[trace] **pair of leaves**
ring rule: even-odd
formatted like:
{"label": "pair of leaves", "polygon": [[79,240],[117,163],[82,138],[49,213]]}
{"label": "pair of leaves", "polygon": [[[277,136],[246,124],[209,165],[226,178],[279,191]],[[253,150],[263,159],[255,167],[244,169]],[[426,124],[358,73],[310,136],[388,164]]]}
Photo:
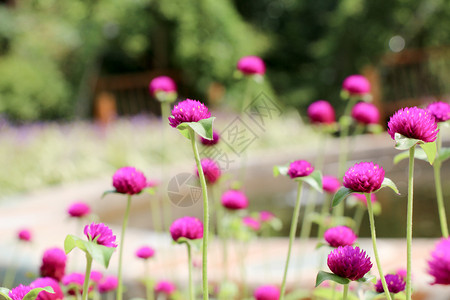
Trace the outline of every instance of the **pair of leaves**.
{"label": "pair of leaves", "polygon": [[[319,286],[324,281],[328,280],[341,284],[347,284],[351,282],[351,280],[350,279],[339,276],[333,273],[323,271],[319,271],[316,278],[316,282],[315,287]],[[360,279],[357,280],[357,282],[365,283],[366,282],[372,281],[375,277],[372,275],[366,274],[365,276]]]}
{"label": "pair of leaves", "polygon": [[[23,298],[23,300],[35,300],[40,292],[45,291],[53,294],[54,292],[53,288],[49,286],[45,287],[43,287],[35,288],[29,291]],[[6,288],[2,287],[0,287],[0,295],[1,295],[7,300],[12,300],[12,299],[9,295],[10,290]]]}
{"label": "pair of leaves", "polygon": [[[314,170],[310,175],[302,177],[298,177],[294,178],[295,181],[308,183],[312,188],[321,193],[323,193],[322,178],[322,173],[318,170]],[[288,172],[289,168],[286,164],[282,166],[274,166],[273,171],[274,177],[276,177],[280,175],[287,176],[288,176]]]}
{"label": "pair of leaves", "polygon": [[215,118],[216,117],[212,117],[207,119],[203,119],[197,122],[185,122],[178,125],[177,128],[183,136],[184,136],[188,139],[190,139],[189,129],[191,129],[196,133],[202,137],[206,139],[211,140],[213,139],[213,122]]}
{"label": "pair of leaves", "polygon": [[[435,159],[434,163],[442,163],[450,158],[450,148],[442,148],[439,152]],[[415,148],[414,158],[429,162],[428,161],[428,158],[426,153],[425,152],[422,148]],[[404,151],[394,157],[394,164],[396,164],[405,159],[409,158],[409,151]]]}
{"label": "pair of leaves", "polygon": [[78,237],[69,234],[65,239],[64,243],[64,247],[66,254],[70,253],[74,248],[78,248],[87,254],[91,256],[93,260],[97,262],[106,268],[108,268],[111,257],[115,250],[115,248],[111,247],[107,247],[96,243],[92,241],[87,241],[83,240]]}
{"label": "pair of leaves", "polygon": [[[423,153],[425,153],[427,159],[426,160],[431,164],[433,164],[436,157],[437,148],[436,147],[436,142],[425,143],[421,140],[409,138],[402,135],[398,133],[395,133],[395,139],[396,143],[395,148],[399,150],[408,150],[418,144],[422,149],[423,151],[424,152],[418,155],[423,157]],[[396,160],[394,157],[394,164]],[[401,160],[396,159],[398,160],[397,162]]]}

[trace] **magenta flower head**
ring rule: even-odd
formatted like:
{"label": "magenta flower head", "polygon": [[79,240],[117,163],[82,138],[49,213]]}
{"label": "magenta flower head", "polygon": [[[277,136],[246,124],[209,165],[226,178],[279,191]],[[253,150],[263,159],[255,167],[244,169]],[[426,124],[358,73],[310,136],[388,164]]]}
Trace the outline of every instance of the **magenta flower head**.
{"label": "magenta flower head", "polygon": [[160,76],[153,79],[152,79],[149,85],[149,91],[152,96],[155,97],[158,92],[172,93],[176,93],[177,89],[175,82],[169,77],[167,76]]}
{"label": "magenta flower head", "polygon": [[341,277],[349,279],[354,281],[362,278],[365,274],[369,272],[372,267],[372,263],[364,250],[362,250],[358,247],[346,246],[335,248],[329,255],[327,259],[327,264],[331,271],[335,274]]}
{"label": "magenta flower head", "polygon": [[64,286],[70,286],[68,293],[71,295],[82,294],[82,288],[84,283],[85,277],[85,275],[81,273],[75,272],[74,272],[64,276],[61,281]]}
{"label": "magenta flower head", "polygon": [[432,284],[450,285],[450,238],[442,238],[436,245],[434,249],[431,253],[431,260],[428,261],[428,274],[434,277],[434,281]]}
{"label": "magenta flower head", "polygon": [[171,295],[176,289],[175,285],[172,282],[164,280],[160,280],[155,286],[155,292],[158,293],[162,293],[167,295]]}
{"label": "magenta flower head", "polygon": [[142,246],[136,251],[136,255],[138,258],[147,259],[148,259],[154,256],[155,254],[155,250],[152,248],[148,246]]}
{"label": "magenta flower head", "polygon": [[278,287],[273,285],[265,285],[258,287],[254,292],[254,294],[255,300],[279,300],[280,296],[280,291]]}
{"label": "magenta flower head", "polygon": [[84,229],[84,233],[87,237],[89,241],[93,241],[100,245],[106,246],[107,247],[116,248],[117,246],[116,241],[116,237],[113,233],[111,229],[109,227],[102,223],[91,223],[90,225],[86,225]]}
{"label": "magenta flower head", "polygon": [[260,211],[259,216],[259,218],[262,223],[269,222],[273,219],[275,218],[275,216],[272,212],[266,211]]}
{"label": "magenta flower head", "polygon": [[[356,198],[356,200],[357,200],[362,203],[366,206],[367,206],[367,200],[365,195],[360,193],[354,193],[350,195]],[[373,203],[377,202],[377,198],[375,193],[371,193],[371,203]]]}
{"label": "magenta flower head", "polygon": [[372,124],[376,124],[379,122],[380,118],[380,114],[378,109],[374,104],[365,102],[359,102],[352,108],[351,115],[353,119],[359,123],[366,125]]}
{"label": "magenta flower head", "polygon": [[37,288],[43,288],[49,286],[53,289],[54,293],[50,293],[45,291],[41,291],[38,295],[36,299],[37,300],[59,300],[64,299],[64,294],[58,282],[52,278],[48,277],[41,277],[43,278],[38,278],[31,282],[30,286],[32,289]]}
{"label": "magenta flower head", "polygon": [[307,108],[307,113],[311,123],[316,124],[331,124],[335,122],[335,113],[334,109],[329,102],[328,102],[324,100],[318,100],[309,105],[308,110]]}
{"label": "magenta flower head", "polygon": [[355,234],[351,228],[344,226],[336,226],[325,231],[324,236],[325,241],[332,247],[336,248],[342,246],[349,246],[353,245],[357,238],[356,234]]}
{"label": "magenta flower head", "polygon": [[[396,274],[388,274],[384,276],[386,277],[385,278],[389,292],[395,294],[405,290],[406,284],[402,277]],[[382,285],[381,279],[379,279],[375,285],[375,289],[377,293],[384,293],[384,289]]]}
{"label": "magenta flower head", "polygon": [[22,300],[28,292],[30,292],[32,288],[29,286],[25,286],[21,284],[20,285],[14,288],[9,291],[8,296],[13,300]]}
{"label": "magenta flower head", "polygon": [[199,239],[203,238],[203,223],[198,219],[194,217],[185,216],[174,221],[170,227],[170,232],[173,239],[175,241],[182,237],[188,239]]}
{"label": "magenta flower head", "polygon": [[395,133],[398,133],[408,138],[421,140],[426,143],[436,141],[438,131],[437,124],[433,115],[426,110],[416,107],[408,108],[403,108],[394,113],[394,115],[390,117],[388,124],[388,133],[390,134],[391,138],[395,140]]}
{"label": "magenta flower head", "polygon": [[32,240],[32,235],[30,230],[26,229],[20,229],[18,233],[18,239],[22,241],[29,242]]}
{"label": "magenta flower head", "polygon": [[351,75],[346,78],[343,82],[342,88],[346,91],[351,95],[363,95],[369,93],[371,88],[370,83],[367,78],[361,75]]}
{"label": "magenta flower head", "polygon": [[68,209],[68,213],[71,217],[80,218],[90,214],[91,210],[90,206],[86,203],[84,202],[75,202],[70,205]]}
{"label": "magenta flower head", "polygon": [[259,57],[257,56],[245,56],[240,59],[237,64],[237,69],[246,75],[257,75],[255,74],[264,75],[266,70],[266,69],[264,61]]}
{"label": "magenta flower head", "polygon": [[247,198],[245,194],[242,191],[238,190],[228,190],[222,195],[221,202],[224,207],[231,210],[236,210],[243,209],[247,208],[249,203]]}
{"label": "magenta flower head", "polygon": [[[220,168],[217,163],[213,160],[208,158],[203,158],[201,161],[201,165],[206,179],[208,183],[213,184],[219,179],[222,173],[221,172]],[[198,169],[195,171],[197,172],[197,176],[199,176]]]}
{"label": "magenta flower head", "polygon": [[434,102],[429,104],[426,108],[427,111],[435,118],[436,122],[444,122],[450,119],[450,104],[446,102],[438,101],[439,102]]}
{"label": "magenta flower head", "polygon": [[298,160],[293,162],[289,165],[288,174],[291,178],[304,177],[309,175],[315,170],[312,166],[308,161],[304,160]]}
{"label": "magenta flower head", "polygon": [[117,277],[113,276],[107,276],[104,280],[99,283],[98,288],[99,292],[103,294],[104,293],[105,293],[116,290],[118,285],[118,281]]}
{"label": "magenta flower head", "polygon": [[200,140],[201,144],[205,145],[206,146],[211,146],[215,145],[219,142],[220,138],[220,136],[217,132],[213,130],[213,138],[212,140],[206,139],[200,136]]}
{"label": "magenta flower head", "polygon": [[343,181],[343,185],[348,188],[356,192],[363,193],[370,193],[379,189],[381,186],[384,179],[385,172],[383,168],[378,165],[371,162],[363,162],[357,163],[355,165],[348,169],[344,176]]}
{"label": "magenta flower head", "polygon": [[147,187],[148,182],[144,174],[135,168],[133,167],[123,167],[118,169],[113,176],[113,185],[118,193],[132,195],[140,193],[143,189]]}
{"label": "magenta flower head", "polygon": [[202,103],[196,100],[187,99],[174,106],[172,111],[172,115],[168,118],[170,125],[175,128],[182,123],[187,122],[197,122],[201,120],[210,118],[211,114],[206,106]]}
{"label": "magenta flower head", "polygon": [[242,219],[243,224],[254,231],[259,231],[261,228],[261,224],[259,221],[252,217],[248,216],[244,217]]}
{"label": "magenta flower head", "polygon": [[333,194],[337,192],[341,186],[341,184],[337,177],[329,175],[325,175],[322,179],[323,190],[328,193]]}
{"label": "magenta flower head", "polygon": [[40,268],[40,277],[50,277],[58,281],[61,280],[65,273],[65,269],[66,265],[67,257],[65,253],[62,249],[58,248],[50,248],[45,251],[42,258],[42,264]]}
{"label": "magenta flower head", "polygon": [[92,270],[94,271],[91,271],[90,277],[90,281],[95,283],[96,284],[97,284],[102,280],[103,276],[103,274],[99,271],[98,271]]}

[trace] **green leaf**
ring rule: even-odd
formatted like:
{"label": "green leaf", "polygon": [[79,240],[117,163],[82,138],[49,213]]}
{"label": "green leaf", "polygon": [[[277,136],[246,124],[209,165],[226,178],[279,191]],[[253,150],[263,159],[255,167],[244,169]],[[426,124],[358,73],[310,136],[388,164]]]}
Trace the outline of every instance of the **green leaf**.
{"label": "green leaf", "polygon": [[427,160],[431,165],[433,164],[436,157],[437,148],[436,147],[436,142],[431,142],[427,143],[421,143],[419,144],[426,154],[427,158]]}
{"label": "green leaf", "polygon": [[55,293],[52,287],[49,286],[42,288],[43,287],[35,288],[31,290],[24,296],[23,300],[35,300],[40,292],[45,291],[53,294],[54,293]]}
{"label": "green leaf", "polygon": [[287,176],[288,175],[288,171],[289,167],[288,165],[283,165],[279,166],[274,166],[273,169],[273,173],[274,177],[277,177],[279,175]]}
{"label": "green leaf", "polygon": [[207,119],[203,119],[197,122],[185,122],[178,125],[177,128],[186,138],[190,139],[188,129],[190,128],[194,130],[197,134],[206,139],[211,140],[213,139],[213,129],[212,127],[215,117],[212,117]]}
{"label": "green leaf", "polygon": [[392,189],[396,194],[400,195],[399,191],[397,187],[394,182],[390,179],[386,177],[385,177],[380,188],[388,187]]}
{"label": "green leaf", "polygon": [[336,193],[333,197],[332,202],[332,206],[335,207],[349,195],[354,192],[353,190],[343,187],[341,187]]}
{"label": "green leaf", "polygon": [[116,248],[103,246],[96,243],[92,241],[83,241],[84,246],[85,244],[86,252],[90,254],[94,261],[95,261],[100,264],[106,268],[108,268],[111,257],[114,252]]}
{"label": "green leaf", "polygon": [[76,246],[76,241],[80,239],[79,238],[75,236],[68,234],[70,235],[67,235],[64,241],[64,249],[66,254],[70,253]]}
{"label": "green leaf", "polygon": [[[422,148],[416,148],[415,151],[414,156],[417,160],[418,159],[425,161],[428,161],[427,156],[425,152]],[[405,151],[398,154],[396,155],[393,160],[394,164],[396,164],[401,161],[405,159],[409,158],[409,151]]]}
{"label": "green leaf", "polygon": [[395,133],[395,139],[396,143],[395,148],[398,150],[407,150],[414,146],[421,141],[417,139],[408,138],[398,133]]}
{"label": "green leaf", "polygon": [[372,282],[377,279],[376,278],[374,275],[366,274],[365,276],[357,280],[357,282],[365,283],[366,282]]}
{"label": "green leaf", "polygon": [[323,193],[322,182],[322,175],[320,171],[318,170],[316,170],[309,175],[304,177],[299,177],[295,178],[295,181],[300,181],[308,183],[312,188],[321,193]]}
{"label": "green leaf", "polygon": [[103,199],[106,195],[110,194],[114,194],[118,192],[115,190],[107,190],[109,191],[106,191],[102,194],[101,199]]}
{"label": "green leaf", "polygon": [[144,189],[141,191],[147,193],[151,195],[154,195],[156,191],[156,187],[148,187]]}
{"label": "green leaf", "polygon": [[12,300],[9,296],[9,294],[10,290],[4,287],[0,287],[0,295],[1,295],[7,300]]}
{"label": "green leaf", "polygon": [[323,271],[319,271],[316,278],[316,282],[315,287],[317,287],[323,282],[327,280],[330,280],[337,283],[342,284],[347,284],[351,281],[349,279],[341,277],[335,274]]}
{"label": "green leaf", "polygon": [[440,152],[439,153],[439,157],[438,155],[437,160],[442,163],[443,162],[450,158],[450,148],[441,148]]}

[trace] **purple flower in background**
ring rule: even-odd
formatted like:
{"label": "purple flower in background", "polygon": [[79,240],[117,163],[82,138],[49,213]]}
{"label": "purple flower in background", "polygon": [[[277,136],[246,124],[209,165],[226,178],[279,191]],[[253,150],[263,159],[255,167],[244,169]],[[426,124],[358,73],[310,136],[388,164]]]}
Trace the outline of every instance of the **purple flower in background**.
{"label": "purple flower in background", "polygon": [[29,286],[25,286],[21,284],[20,285],[14,288],[9,291],[8,296],[13,300],[22,300],[25,296],[32,288]]}
{"label": "purple flower in background", "polygon": [[274,218],[275,218],[275,216],[272,212],[266,211],[260,211],[259,216],[259,218],[262,223],[269,222]]}
{"label": "purple flower in background", "polygon": [[187,122],[197,122],[201,120],[210,118],[211,114],[208,110],[207,106],[200,102],[196,100],[187,99],[174,106],[171,116],[168,119],[171,126],[175,128],[182,123]]}
{"label": "purple flower in background", "polygon": [[203,223],[198,219],[194,217],[185,216],[174,221],[170,227],[170,232],[172,237],[175,242],[181,237],[189,239],[198,239],[203,238]]}
{"label": "purple flower in background", "polygon": [[[222,173],[218,165],[214,160],[207,158],[203,158],[201,161],[201,165],[206,179],[210,184],[214,184],[220,177]],[[197,176],[199,176],[198,169],[195,171],[197,172]]]}
{"label": "purple flower in background", "polygon": [[116,241],[116,237],[113,233],[111,229],[109,227],[102,223],[91,223],[90,225],[86,225],[84,229],[84,233],[87,237],[89,241],[95,241],[97,244],[102,245],[107,247],[116,248],[117,246]]}
{"label": "purple flower in background", "polygon": [[337,192],[341,186],[341,184],[338,178],[334,176],[328,175],[324,175],[322,179],[323,190],[328,193],[333,194]]}
{"label": "purple flower in background", "polygon": [[436,102],[430,103],[426,108],[427,111],[435,118],[436,122],[444,122],[450,119],[450,104],[446,102],[438,101]]}
{"label": "purple flower in background", "polygon": [[406,279],[407,275],[407,270],[404,268],[399,268],[398,270],[397,268],[396,274],[402,278],[404,280]]}
{"label": "purple flower in background", "polygon": [[[395,294],[405,290],[406,283],[401,276],[400,276],[396,274],[388,274],[384,276],[387,284],[388,290],[388,291]],[[382,285],[381,279],[378,279],[377,283],[375,285],[375,289],[377,293],[384,293],[384,289]]]}
{"label": "purple flower in background", "polygon": [[377,124],[379,122],[380,118],[380,114],[378,109],[374,104],[365,102],[359,102],[352,108],[351,115],[354,120],[365,125],[373,124]]}
{"label": "purple flower in background", "polygon": [[90,277],[90,281],[95,283],[96,284],[97,284],[102,280],[103,276],[103,274],[99,271],[98,271],[92,270],[94,271],[91,271]]}
{"label": "purple flower in background", "polygon": [[254,294],[255,300],[279,300],[280,296],[280,291],[278,287],[273,285],[262,285],[264,286],[259,286],[254,292]]}
{"label": "purple flower in background", "polygon": [[334,109],[329,102],[328,102],[324,100],[318,100],[309,105],[308,110],[307,108],[307,113],[311,123],[316,124],[316,123],[331,124],[335,122],[335,113]]}
{"label": "purple flower in background", "polygon": [[98,288],[99,292],[101,293],[105,293],[116,290],[118,285],[118,281],[117,277],[113,276],[107,276],[104,280],[99,283]]}
{"label": "purple flower in background", "polygon": [[135,253],[137,257],[144,259],[148,259],[154,256],[155,252],[156,251],[152,248],[148,246],[142,246]]}
{"label": "purple flower in background", "polygon": [[243,224],[248,227],[254,231],[259,231],[261,228],[261,224],[259,221],[252,217],[248,216],[244,217],[242,219]]}
{"label": "purple flower in background", "polygon": [[206,146],[211,146],[215,145],[219,142],[220,138],[220,136],[217,132],[213,130],[213,138],[212,140],[206,139],[200,136],[200,140],[201,144],[205,145]]}
{"label": "purple flower in background", "polygon": [[80,218],[90,214],[91,210],[90,206],[87,203],[83,202],[75,202],[70,205],[68,209],[68,213],[71,217]]}
{"label": "purple flower in background", "polygon": [[166,76],[160,76],[153,79],[152,79],[149,85],[149,90],[150,94],[154,97],[156,96],[156,93],[161,92],[172,93],[177,91],[177,88],[175,83],[170,77]]}
{"label": "purple flower in background", "polygon": [[434,281],[432,284],[450,285],[450,238],[441,238],[439,242],[436,245],[434,249],[431,253],[431,260],[428,261],[428,274],[434,277]]}
{"label": "purple flower in background", "polygon": [[370,83],[367,78],[361,75],[349,75],[343,82],[342,88],[350,94],[353,95],[361,95],[369,93],[371,88]]}
{"label": "purple flower in background", "polygon": [[333,250],[328,256],[327,260],[327,264],[331,271],[338,276],[352,280],[357,280],[362,278],[365,274],[369,272],[372,267],[372,263],[364,250],[361,250],[359,247],[346,246],[342,247],[339,247]]}
{"label": "purple flower in background", "polygon": [[291,178],[304,177],[309,175],[315,170],[312,166],[308,161],[304,160],[298,160],[291,163],[288,170],[288,174]]}
{"label": "purple flower in background", "polygon": [[332,247],[349,246],[353,245],[357,238],[356,234],[355,234],[351,228],[344,226],[336,226],[325,231],[324,236],[325,241]]}
{"label": "purple flower in background", "polygon": [[426,143],[435,141],[437,137],[437,133],[439,132],[435,118],[431,113],[423,109],[415,107],[408,107],[400,109],[392,115],[388,123],[388,132],[391,136],[391,138],[395,140],[395,133],[398,133],[408,138],[417,139]]}
{"label": "purple flower in background", "polygon": [[362,162],[360,163],[356,163],[355,165],[348,169],[344,176],[343,180],[343,184],[345,187],[357,192],[364,193],[370,193],[379,189],[384,179],[385,172],[383,168],[378,165],[371,162]]}
{"label": "purple flower in background", "polygon": [[222,195],[221,202],[224,207],[231,210],[236,210],[243,209],[247,208],[249,203],[247,198],[245,194],[242,191],[238,190],[228,190]]}
{"label": "purple flower in background", "polygon": [[118,193],[132,195],[140,193],[143,189],[147,187],[147,180],[144,174],[135,168],[127,166],[129,167],[123,167],[117,170],[113,176],[113,185]]}
{"label": "purple flower in background", "polygon": [[81,273],[75,272],[74,272],[64,276],[61,281],[64,286],[71,286],[71,288],[67,292],[71,295],[82,294],[83,286],[85,278],[85,275]]}
{"label": "purple flower in background", "polygon": [[162,293],[167,295],[171,295],[176,289],[175,285],[172,282],[164,280],[160,280],[155,286],[155,292],[158,293]]}
{"label": "purple flower in background", "polygon": [[43,288],[49,286],[53,289],[54,293],[50,293],[45,291],[41,291],[38,295],[36,299],[37,300],[57,300],[64,299],[64,294],[59,284],[55,279],[48,277],[41,277],[43,278],[38,278],[31,282],[30,286],[32,289],[37,288]]}
{"label": "purple flower in background", "polygon": [[[360,193],[354,193],[350,195],[353,197],[354,197],[360,202],[367,206],[367,200],[365,195]],[[375,193],[371,193],[371,202],[373,203],[377,202],[377,198]]]}
{"label": "purple flower in background", "polygon": [[66,263],[67,257],[65,253],[62,249],[58,248],[50,248],[45,251],[42,258],[42,264],[40,268],[40,273],[41,277],[50,277],[58,281],[64,276],[65,272]]}
{"label": "purple flower in background", "polygon": [[32,237],[31,231],[28,229],[20,229],[18,233],[18,239],[22,241],[29,242],[31,241]]}
{"label": "purple flower in background", "polygon": [[245,56],[240,59],[237,64],[237,69],[246,75],[253,75],[257,74],[264,75],[266,70],[265,64],[263,60],[260,57],[256,56]]}

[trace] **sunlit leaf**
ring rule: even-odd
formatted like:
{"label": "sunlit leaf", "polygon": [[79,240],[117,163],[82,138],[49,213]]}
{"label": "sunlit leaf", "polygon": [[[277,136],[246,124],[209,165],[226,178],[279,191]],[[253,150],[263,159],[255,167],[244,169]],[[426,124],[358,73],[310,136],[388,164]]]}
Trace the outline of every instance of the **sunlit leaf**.
{"label": "sunlit leaf", "polygon": [[108,268],[110,260],[112,255],[116,249],[117,248],[111,247],[107,247],[103,245],[100,245],[94,242],[90,241],[83,241],[83,243],[86,249],[86,252],[90,254],[94,261],[95,261],[103,266],[103,267]]}
{"label": "sunlit leaf", "polygon": [[186,138],[190,139],[189,134],[189,128],[191,128],[196,133],[202,137],[206,139],[211,140],[213,139],[213,124],[215,117],[212,117],[207,119],[203,119],[197,122],[185,122],[178,125],[177,128]]}
{"label": "sunlit leaf", "polygon": [[342,284],[347,284],[351,281],[347,278],[344,278],[332,273],[327,272],[323,271],[319,271],[317,275],[316,280],[315,287],[319,286],[321,283],[327,280],[330,280],[337,283]]}
{"label": "sunlit leaf", "polygon": [[[425,152],[422,148],[416,148],[415,151],[414,156],[417,160],[418,159],[425,161],[428,161],[427,156]],[[396,155],[393,160],[394,164],[396,164],[405,159],[409,158],[409,151],[405,151]]]}
{"label": "sunlit leaf", "polygon": [[433,164],[436,157],[437,148],[436,147],[436,142],[431,142],[427,143],[421,143],[419,144],[425,153],[427,157],[427,161],[432,165]]}
{"label": "sunlit leaf", "polygon": [[407,150],[414,146],[421,141],[417,139],[408,138],[398,133],[395,133],[395,139],[396,143],[395,148],[399,150]]}
{"label": "sunlit leaf", "polygon": [[9,294],[10,290],[4,287],[0,287],[0,295],[1,295],[7,300],[12,300],[9,296]]}
{"label": "sunlit leaf", "polygon": [[363,283],[368,282],[372,282],[377,279],[376,278],[374,275],[366,274],[365,276],[357,280],[357,281]]}
{"label": "sunlit leaf", "polygon": [[333,197],[332,202],[332,206],[334,207],[338,205],[341,202],[349,195],[354,192],[353,190],[343,187],[341,187],[336,193]]}
{"label": "sunlit leaf", "polygon": [[287,165],[282,165],[280,166],[274,166],[273,169],[273,173],[274,177],[276,177],[280,175],[287,176],[288,174],[289,166]]}
{"label": "sunlit leaf", "polygon": [[397,187],[394,182],[390,179],[386,177],[385,177],[383,181],[380,189],[386,187],[387,187],[391,188],[396,194],[400,195],[399,191]]}
{"label": "sunlit leaf", "polygon": [[318,170],[317,170],[308,175],[309,176],[299,177],[295,178],[296,181],[300,181],[308,183],[312,188],[321,193],[323,192],[322,183],[322,175],[320,171]]}
{"label": "sunlit leaf", "polygon": [[102,194],[101,199],[105,197],[105,196],[109,194],[114,194],[118,192],[115,190],[109,190],[107,191],[106,191]]}
{"label": "sunlit leaf", "polygon": [[53,294],[54,293],[55,293],[52,287],[48,286],[49,287],[41,287],[35,288],[29,291],[23,298],[23,300],[35,300],[40,292],[45,291]]}

